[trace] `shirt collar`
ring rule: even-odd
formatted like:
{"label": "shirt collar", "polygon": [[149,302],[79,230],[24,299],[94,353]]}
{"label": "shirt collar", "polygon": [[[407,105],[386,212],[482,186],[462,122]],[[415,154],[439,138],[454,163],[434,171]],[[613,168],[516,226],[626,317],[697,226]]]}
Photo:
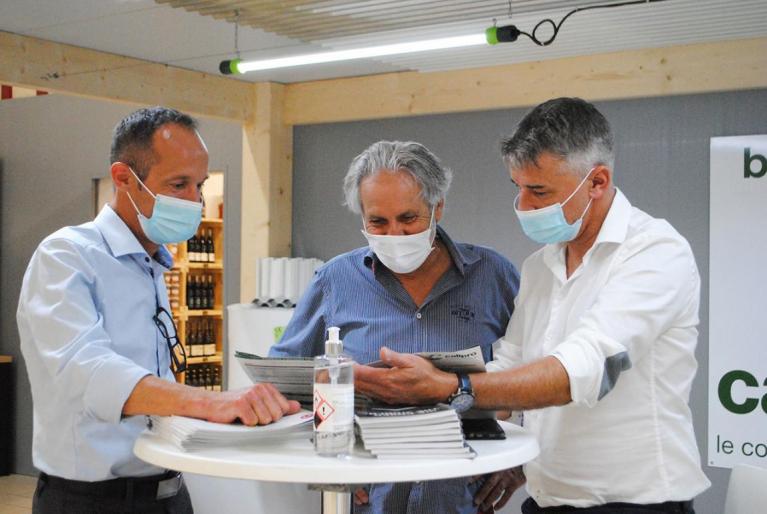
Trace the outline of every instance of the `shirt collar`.
{"label": "shirt collar", "polygon": [[[462,249],[458,247],[443,228],[439,225],[436,226],[437,236],[445,245],[456,267],[461,274],[465,276],[465,268],[477,262],[480,258],[478,254],[471,248],[466,248]],[[375,267],[381,262],[369,247],[364,256],[364,264],[375,271]]]}
{"label": "shirt collar", "polygon": [[[610,207],[594,243],[587,253],[588,254],[596,247],[603,243],[621,243],[625,240],[631,215],[631,204],[622,192],[616,187],[616,192]],[[564,267],[564,248],[566,243],[547,244],[543,249],[543,258],[545,263],[553,270]]]}
{"label": "shirt collar", "polygon": [[604,243],[621,243],[625,241],[630,220],[632,207],[630,203],[623,193],[616,187],[616,192],[609,210],[598,235],[595,241],[594,246]]}
{"label": "shirt collar", "polygon": [[[102,209],[94,220],[94,223],[100,232],[113,255],[118,258],[127,255],[133,255],[148,256],[147,252],[129,228],[116,212],[107,204]],[[153,258],[160,264],[169,269],[173,266],[173,260],[171,255],[163,245],[159,245],[158,250]]]}

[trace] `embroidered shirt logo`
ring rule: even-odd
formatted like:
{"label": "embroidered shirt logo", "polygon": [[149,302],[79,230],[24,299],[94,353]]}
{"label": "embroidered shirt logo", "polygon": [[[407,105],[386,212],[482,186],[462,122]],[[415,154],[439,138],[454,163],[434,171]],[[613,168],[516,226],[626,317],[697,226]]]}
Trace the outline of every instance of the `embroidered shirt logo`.
{"label": "embroidered shirt logo", "polygon": [[467,323],[474,320],[475,316],[475,312],[467,305],[456,305],[451,307],[450,314],[455,317]]}

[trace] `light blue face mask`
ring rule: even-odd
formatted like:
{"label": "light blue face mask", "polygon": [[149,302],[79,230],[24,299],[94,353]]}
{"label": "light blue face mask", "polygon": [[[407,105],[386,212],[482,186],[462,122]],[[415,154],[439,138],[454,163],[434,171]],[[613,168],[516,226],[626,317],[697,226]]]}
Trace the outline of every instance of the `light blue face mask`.
{"label": "light blue face mask", "polygon": [[543,208],[523,211],[518,210],[519,194],[514,201],[514,209],[524,232],[529,238],[538,243],[547,244],[571,241],[579,234],[583,219],[591,204],[591,198],[580,217],[571,224],[567,222],[563,212],[563,205],[568,202],[586,181],[593,170],[593,167],[567,199],[563,203],[558,202]]}
{"label": "light blue face mask", "polygon": [[128,192],[128,196],[136,211],[141,228],[148,239],[157,244],[164,244],[181,242],[189,239],[196,233],[202,218],[202,203],[180,199],[160,194],[154,195],[139,178],[130,167],[131,172],[152,197],[155,201],[151,217],[147,218],[139,210]]}

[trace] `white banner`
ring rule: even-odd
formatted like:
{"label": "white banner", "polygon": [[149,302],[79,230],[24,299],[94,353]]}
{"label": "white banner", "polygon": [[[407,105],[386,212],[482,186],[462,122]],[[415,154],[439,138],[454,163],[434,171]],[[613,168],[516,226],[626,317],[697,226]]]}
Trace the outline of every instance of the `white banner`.
{"label": "white banner", "polygon": [[767,135],[710,138],[710,257],[709,368],[709,407],[708,460],[710,465],[729,468],[742,462],[767,468]]}

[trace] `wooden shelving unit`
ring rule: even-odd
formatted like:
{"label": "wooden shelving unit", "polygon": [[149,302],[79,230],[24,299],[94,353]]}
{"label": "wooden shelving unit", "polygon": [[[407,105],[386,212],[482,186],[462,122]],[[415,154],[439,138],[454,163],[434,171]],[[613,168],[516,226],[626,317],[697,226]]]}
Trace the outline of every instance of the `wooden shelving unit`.
{"label": "wooden shelving unit", "polygon": [[[197,262],[190,259],[191,253],[187,242],[167,246],[174,258],[174,268],[165,274],[172,314],[177,328],[180,341],[184,346],[187,357],[187,372],[176,375],[179,382],[220,391],[223,362],[223,223],[221,219],[204,218],[201,223],[196,236],[205,238],[210,232],[213,243],[215,257],[213,262]],[[200,280],[204,286],[206,294],[200,296],[202,305],[195,309],[191,304],[196,300],[190,297],[190,287],[199,291],[204,289],[194,287]],[[211,285],[213,292],[209,294]]]}

